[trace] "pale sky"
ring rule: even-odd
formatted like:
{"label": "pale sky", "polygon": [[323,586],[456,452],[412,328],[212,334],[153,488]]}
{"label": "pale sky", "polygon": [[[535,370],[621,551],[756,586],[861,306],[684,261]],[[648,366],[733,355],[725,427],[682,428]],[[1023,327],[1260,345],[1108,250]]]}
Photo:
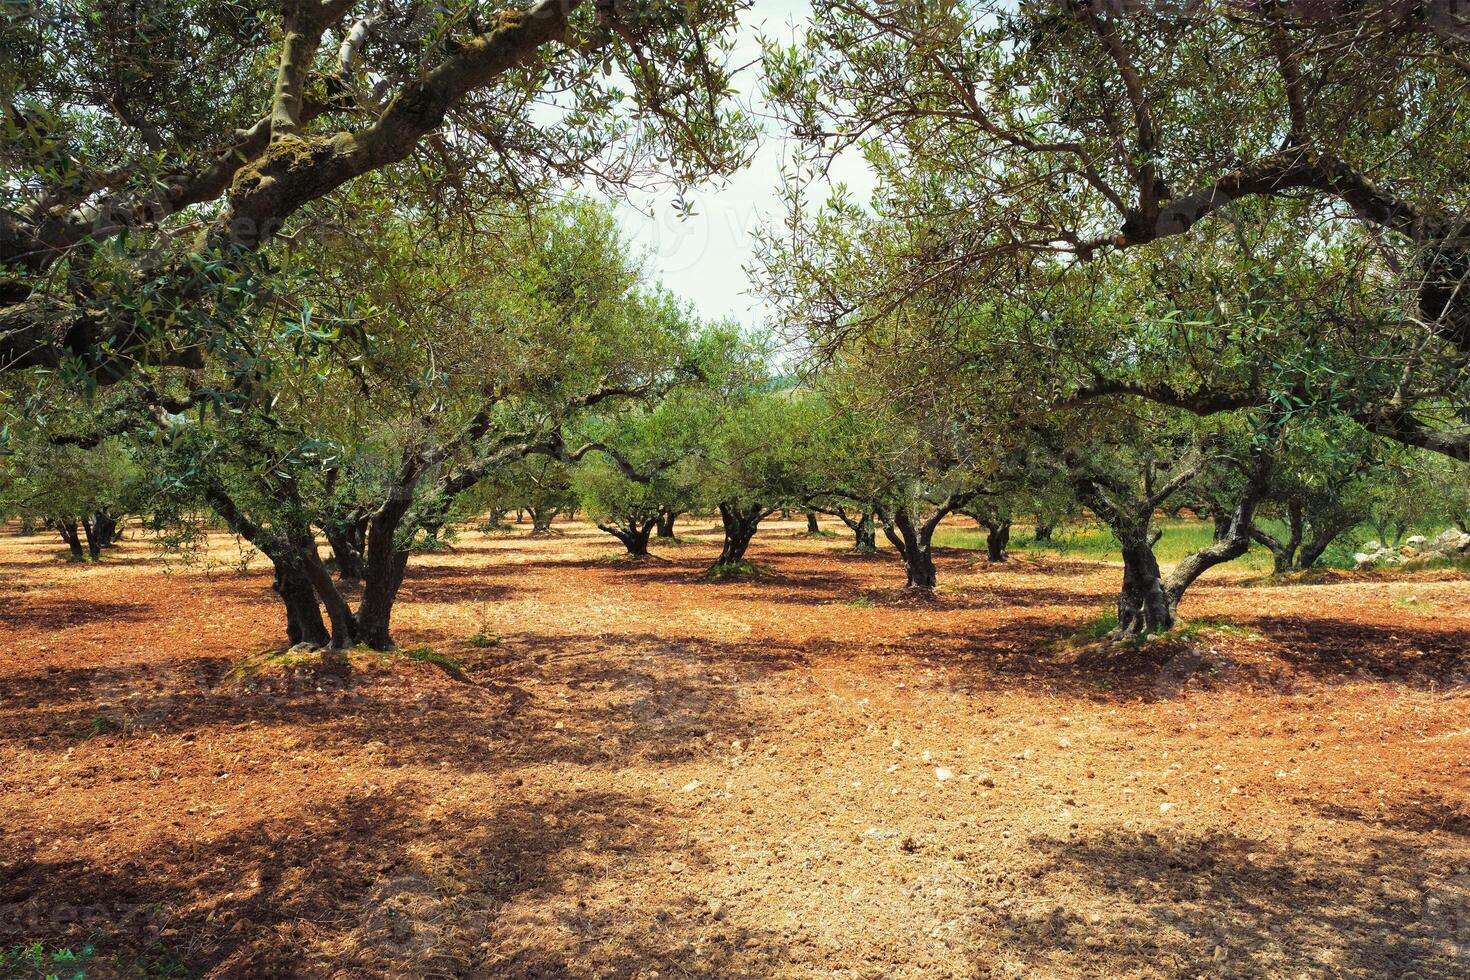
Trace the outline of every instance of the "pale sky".
{"label": "pale sky", "polygon": [[[765,321],[767,306],[752,294],[745,268],[751,264],[754,232],[764,224],[780,222],[784,212],[778,193],[787,146],[774,120],[766,120],[766,133],[749,166],[724,183],[697,188],[685,197],[694,203],[695,216],[682,220],[673,209],[673,192],[641,196],[618,206],[619,221],[634,244],[649,250],[650,271],[671,291],[693,302],[699,315],[707,319],[732,318],[749,328]],[[791,40],[795,26],[803,23],[809,12],[809,0],[755,0],[754,7],[744,13],[732,65],[752,64],[736,79],[744,100],[757,115],[766,112],[759,98],[759,37],[763,35],[783,42]],[[839,160],[831,169],[831,180],[844,182],[860,202],[868,199],[873,183],[865,164],[857,158]],[[811,187],[811,198],[819,200],[827,196],[824,186]]]}

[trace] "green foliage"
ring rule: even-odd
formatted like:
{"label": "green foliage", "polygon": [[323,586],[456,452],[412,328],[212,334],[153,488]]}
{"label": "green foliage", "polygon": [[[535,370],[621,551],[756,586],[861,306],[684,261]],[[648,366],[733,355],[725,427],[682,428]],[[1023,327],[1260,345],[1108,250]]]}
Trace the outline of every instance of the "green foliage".
{"label": "green foliage", "polygon": [[741,561],[715,564],[704,573],[704,577],[711,582],[739,581],[759,577],[762,573],[762,567],[749,561]]}
{"label": "green foliage", "polygon": [[478,649],[491,649],[501,645],[503,638],[499,633],[490,631],[485,627],[481,627],[477,632],[468,639],[468,644]]}
{"label": "green foliage", "polygon": [[26,944],[19,944],[0,949],[0,970],[4,976],[18,980],[84,980],[97,960],[95,948],[89,945],[76,950],[66,947],[52,949],[39,941]]}
{"label": "green foliage", "polygon": [[401,656],[415,662],[432,664],[449,672],[462,673],[462,667],[453,658],[437,652],[426,646],[406,648],[400,652]]}

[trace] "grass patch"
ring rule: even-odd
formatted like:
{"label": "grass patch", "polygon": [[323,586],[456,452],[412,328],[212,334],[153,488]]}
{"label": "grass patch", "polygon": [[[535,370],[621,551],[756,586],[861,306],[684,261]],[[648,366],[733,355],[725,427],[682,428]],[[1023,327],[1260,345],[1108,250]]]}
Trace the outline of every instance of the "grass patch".
{"label": "grass patch", "polygon": [[261,675],[274,671],[291,671],[298,667],[320,665],[322,652],[304,645],[299,645],[281,651],[267,650],[249,655],[236,662],[225,674],[224,680],[228,682],[247,683]]}
{"label": "grass patch", "polygon": [[491,632],[482,626],[477,632],[466,641],[470,646],[480,649],[488,649],[497,647],[502,643],[503,637],[497,632]]}
{"label": "grass patch", "polygon": [[1118,628],[1119,623],[1116,611],[1108,610],[1085,625],[1073,635],[1079,639],[1100,640],[1106,638]]}
{"label": "grass patch", "polygon": [[651,537],[649,541],[650,547],[679,547],[696,546],[706,543],[696,538],[676,536],[666,537]]}
{"label": "grass patch", "polygon": [[1261,634],[1249,628],[1218,620],[1195,620],[1176,626],[1167,636],[1185,640],[1194,638],[1203,634],[1211,634],[1244,640],[1261,640]]}
{"label": "grass patch", "polygon": [[1421,614],[1437,612],[1439,608],[1435,603],[1421,599],[1416,595],[1395,598],[1392,602],[1393,607]]}
{"label": "grass patch", "polygon": [[656,560],[653,554],[635,555],[625,552],[606,555],[595,559],[595,563],[599,565],[614,567],[630,565],[639,565]]}
{"label": "grass patch", "polygon": [[[1261,634],[1248,628],[1217,620],[1198,620],[1179,623],[1169,632],[1152,634],[1138,641],[1127,637],[1115,639],[1118,645],[1136,646],[1142,643],[1153,643],[1163,641],[1187,642],[1207,634],[1245,640],[1261,639]],[[1063,647],[1085,647],[1115,640],[1113,634],[1119,625],[1115,610],[1108,610],[1071,633],[1061,638],[1059,642]]]}
{"label": "grass patch", "polygon": [[172,953],[152,954],[137,958],[118,953],[101,957],[91,944],[75,949],[68,947],[49,948],[40,941],[0,947],[0,977],[13,980],[85,980],[90,976],[153,978],[183,978],[193,975],[184,962]]}
{"label": "grass patch", "polygon": [[710,567],[704,574],[705,579],[714,582],[721,582],[748,579],[758,577],[764,572],[763,568],[751,562],[742,560],[734,563],[718,563]]}
{"label": "grass patch", "polygon": [[120,722],[106,715],[97,715],[90,721],[72,726],[67,733],[76,740],[85,740],[96,737],[113,734],[119,734],[125,731],[127,727],[126,722]]}
{"label": "grass patch", "polygon": [[[1014,554],[1056,555],[1086,560],[1121,562],[1121,550],[1115,537],[1105,525],[1093,521],[1056,527],[1051,540],[1037,542],[1027,527],[1018,524],[1007,550]],[[1183,518],[1167,518],[1156,523],[1164,533],[1155,548],[1156,557],[1163,563],[1176,562],[1213,543],[1213,523]],[[936,531],[933,543],[938,546],[982,551],[986,549],[986,533],[983,529],[953,528],[946,527]],[[1254,545],[1246,554],[1227,564],[1232,567],[1269,571],[1273,566],[1272,557],[1266,549]]]}
{"label": "grass patch", "polygon": [[864,594],[845,601],[844,605],[852,607],[863,608],[872,608],[876,605],[871,595]]}
{"label": "grass patch", "polygon": [[1267,587],[1276,586],[1315,585],[1328,584],[1346,580],[1347,576],[1339,569],[1320,567],[1314,567],[1309,569],[1281,572],[1272,572],[1258,579],[1242,583],[1247,586],[1260,586]]}
{"label": "grass patch", "polygon": [[[399,655],[415,662],[432,664],[446,670],[462,671],[462,667],[452,658],[436,652],[427,646],[421,646],[398,651]],[[391,657],[391,653],[383,655]]]}
{"label": "grass patch", "polygon": [[1470,557],[1439,554],[1412,564],[1408,569],[1413,570],[1440,571],[1447,570],[1470,574]]}
{"label": "grass patch", "polygon": [[55,978],[59,980],[84,980],[90,967],[95,961],[95,949],[89,945],[75,951],[69,948],[49,949],[39,941],[0,949],[0,974],[8,978]]}

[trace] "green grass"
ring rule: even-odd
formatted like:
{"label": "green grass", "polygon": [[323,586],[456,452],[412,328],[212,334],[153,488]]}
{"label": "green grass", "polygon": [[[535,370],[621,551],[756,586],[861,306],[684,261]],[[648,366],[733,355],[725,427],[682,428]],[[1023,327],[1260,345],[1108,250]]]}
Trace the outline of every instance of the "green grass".
{"label": "green grass", "polygon": [[1470,574],[1470,557],[1454,557],[1446,555],[1438,555],[1419,563],[1412,565],[1415,570],[1451,570]]}
{"label": "green grass", "polygon": [[1394,599],[1392,603],[1395,607],[1418,613],[1432,613],[1438,611],[1438,606],[1434,603],[1412,595]]}
{"label": "green grass", "polygon": [[432,664],[452,673],[462,673],[462,667],[454,659],[439,653],[426,646],[398,650],[400,655],[407,659],[422,663]]}
{"label": "green grass", "polygon": [[489,631],[483,626],[479,631],[468,639],[469,645],[476,648],[485,649],[497,647],[502,643],[502,636],[498,633]]}
{"label": "green grass", "polygon": [[758,576],[762,573],[761,567],[751,562],[743,560],[735,563],[722,563],[714,565],[705,572],[705,578],[714,582],[719,582],[745,579]]}
{"label": "green grass", "polygon": [[1261,639],[1261,634],[1254,630],[1219,620],[1192,620],[1178,626],[1171,632],[1172,636],[1181,639],[1189,639],[1204,633],[1208,633],[1245,640]]}
{"label": "green grass", "polygon": [[75,951],[69,948],[50,950],[40,942],[0,948],[0,974],[7,978],[56,978],[60,980],[83,980],[87,975],[87,969],[95,961],[95,952],[91,945]]}
{"label": "green grass", "polygon": [[1077,631],[1076,636],[1080,638],[1086,638],[1094,640],[1100,640],[1111,634],[1119,626],[1116,611],[1110,610],[1103,613]]}
{"label": "green grass", "polygon": [[[1030,525],[1015,524],[1009,550],[1014,554],[1058,555],[1098,561],[1122,561],[1117,540],[1106,526],[1095,522],[1081,522],[1057,527],[1052,542],[1035,542]],[[1166,518],[1156,523],[1164,532],[1154,551],[1161,563],[1172,564],[1213,542],[1212,522],[1181,518]],[[1367,541],[1377,536],[1371,525],[1365,524],[1344,533],[1324,554],[1317,564],[1321,568],[1348,570],[1354,568],[1353,554]],[[942,527],[934,536],[934,545],[984,551],[986,534],[981,528]],[[1229,563],[1231,567],[1269,573],[1274,569],[1269,549],[1254,543],[1245,555]],[[1449,568],[1470,571],[1470,560],[1437,559],[1416,568]],[[1259,523],[1268,532],[1284,536],[1284,529],[1276,522],[1268,519]],[[1431,537],[1438,529],[1410,529]]]}
{"label": "green grass", "polygon": [[98,715],[86,723],[75,725],[68,731],[71,736],[79,740],[85,740],[104,735],[122,733],[126,728],[125,724],[105,715]]}

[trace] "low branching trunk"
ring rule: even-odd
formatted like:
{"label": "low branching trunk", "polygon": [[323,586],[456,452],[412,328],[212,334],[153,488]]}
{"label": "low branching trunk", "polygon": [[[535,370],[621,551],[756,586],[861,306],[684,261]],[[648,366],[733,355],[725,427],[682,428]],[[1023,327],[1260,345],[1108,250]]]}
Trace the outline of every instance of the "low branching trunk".
{"label": "low branching trunk", "polygon": [[877,512],[882,524],[885,536],[898,552],[903,562],[906,577],[905,588],[927,593],[937,586],[937,572],[933,561],[931,545],[933,528],[928,522],[916,521],[907,507],[899,507],[890,512],[880,507]]}
{"label": "low branching trunk", "polygon": [[1054,525],[1046,521],[1043,517],[1037,516],[1035,524],[1034,541],[1039,542],[1052,542],[1054,533]]}
{"label": "low branching trunk", "polygon": [[807,533],[812,534],[819,534],[821,530],[815,512],[808,511],[806,516],[807,522]]}
{"label": "low branching trunk", "polygon": [[657,518],[630,519],[618,524],[609,524],[599,523],[597,527],[618,539],[624,546],[628,555],[634,558],[644,558],[649,556],[648,548],[650,536],[657,522]]}
{"label": "low branching trunk", "polygon": [[724,567],[733,567],[742,563],[747,549],[762,520],[772,512],[759,503],[743,504],[720,502],[719,507],[725,535],[721,553],[711,567],[711,571]]}
{"label": "low branching trunk", "polygon": [[[1289,501],[1287,507],[1286,521],[1287,531],[1286,537],[1278,537],[1259,527],[1254,527],[1251,532],[1252,539],[1266,547],[1272,553],[1274,573],[1284,573],[1298,566],[1298,550],[1301,546],[1305,524],[1302,505],[1297,501]],[[1217,540],[1221,539],[1217,533]]]}
{"label": "low branching trunk", "polygon": [[854,550],[859,553],[868,554],[875,554],[877,550],[876,543],[876,524],[873,513],[869,511],[864,511],[852,528],[854,535]]}
{"label": "low branching trunk", "polygon": [[528,509],[532,522],[532,536],[539,536],[551,533],[553,522],[560,512],[560,508],[555,507],[549,508],[533,507]]}
{"label": "low branching trunk", "polygon": [[64,542],[68,545],[70,556],[73,560],[84,560],[86,556],[76,522],[73,518],[56,522],[56,527]]}
{"label": "low branching trunk", "polygon": [[977,518],[977,522],[986,530],[987,561],[994,563],[1005,562],[1009,556],[1007,551],[1010,539],[1012,523],[1009,519],[991,520],[982,520]]}
{"label": "low branching trunk", "polygon": [[890,509],[875,504],[875,513],[882,525],[885,536],[894,546],[903,561],[906,578],[906,588],[925,594],[932,593],[937,584],[937,574],[932,554],[932,537],[944,518],[964,506],[976,496],[975,490],[961,493],[953,493],[940,502],[928,501],[934,508],[927,518],[915,512],[912,505],[906,504]]}
{"label": "low branching trunk", "polygon": [[1126,529],[1115,528],[1114,532],[1120,541],[1124,566],[1124,576],[1116,606],[1117,632],[1121,636],[1140,637],[1173,629],[1176,617],[1176,605],[1169,598],[1153,548],[1158,538],[1157,530],[1145,526]]}
{"label": "low branching trunk", "polygon": [[670,539],[675,537],[674,529],[676,519],[683,512],[660,507],[657,519],[656,528],[656,537],[664,539]]}
{"label": "low branching trunk", "polygon": [[325,523],[322,529],[331,549],[340,581],[353,584],[359,583],[363,575],[363,552],[365,544],[366,517],[354,517],[348,520],[332,520]]}
{"label": "low branching trunk", "polygon": [[93,561],[100,560],[103,544],[103,540],[93,519],[85,516],[80,523],[85,537],[88,557]]}
{"label": "low branching trunk", "polygon": [[275,574],[272,587],[281,599],[285,608],[287,624],[287,640],[290,645],[306,644],[313,647],[324,647],[330,642],[331,636],[324,623],[315,592],[302,566],[288,558],[280,560],[272,558]]}
{"label": "low branching trunk", "polygon": [[1246,554],[1251,541],[1255,511],[1268,489],[1273,460],[1266,449],[1254,449],[1251,469],[1230,515],[1224,536],[1180,561],[1166,578],[1162,575],[1153,549],[1163,532],[1152,525],[1154,510],[1197,475],[1203,463],[1188,465],[1157,491],[1146,478],[1142,494],[1104,473],[1072,464],[1072,483],[1079,499],[1110,527],[1120,544],[1124,566],[1124,576],[1117,603],[1118,624],[1112,636],[1135,640],[1170,630],[1176,625],[1178,605],[1190,586],[1208,569]]}
{"label": "low branching trunk", "polygon": [[854,552],[861,554],[876,554],[876,525],[873,512],[869,510],[863,510],[854,515],[849,514],[845,509],[838,507],[834,513],[854,534]]}

